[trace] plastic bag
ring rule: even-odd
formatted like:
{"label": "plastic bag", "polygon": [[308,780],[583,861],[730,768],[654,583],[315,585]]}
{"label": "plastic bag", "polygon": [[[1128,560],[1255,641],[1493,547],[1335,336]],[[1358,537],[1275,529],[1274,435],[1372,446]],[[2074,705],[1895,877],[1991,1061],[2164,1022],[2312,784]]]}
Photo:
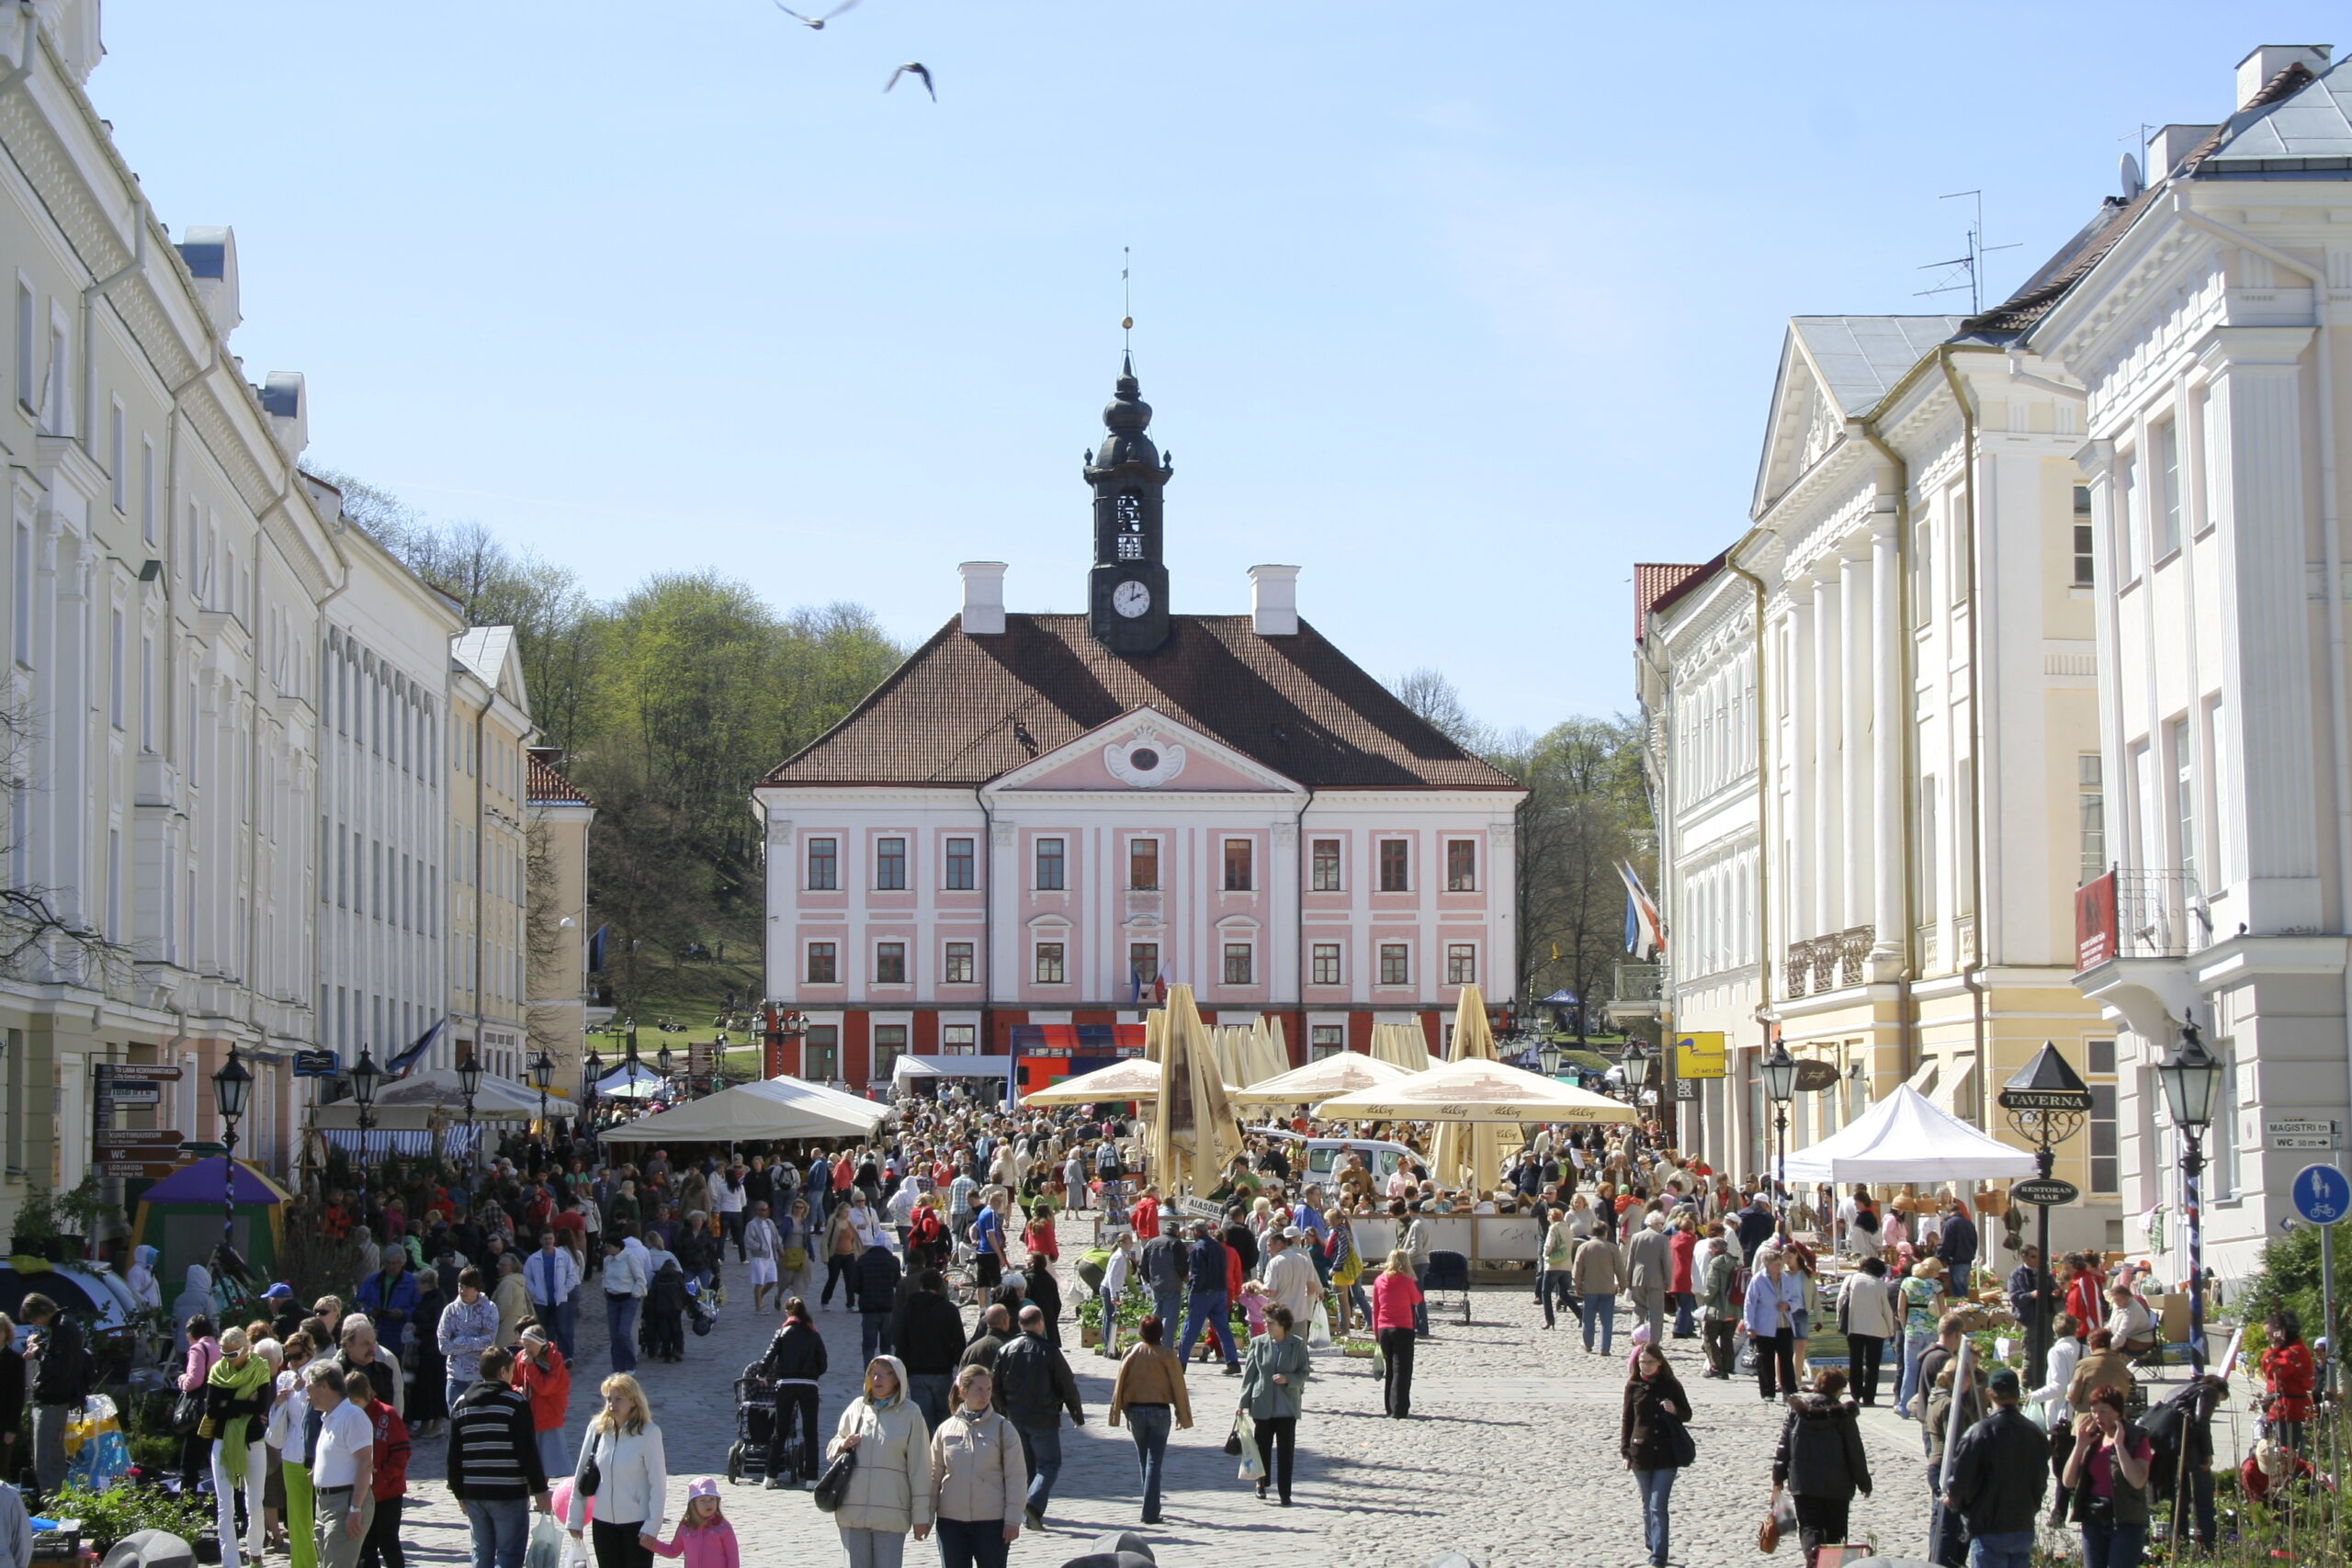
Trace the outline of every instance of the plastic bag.
{"label": "plastic bag", "polygon": [[1238,1413],[1236,1429],[1241,1442],[1240,1462],[1238,1473],[1239,1479],[1256,1482],[1265,1479],[1265,1472],[1254,1434],[1254,1423],[1246,1409]]}
{"label": "plastic bag", "polygon": [[1315,1303],[1307,1330],[1306,1342],[1310,1351],[1332,1348],[1335,1343],[1330,1331],[1326,1301],[1318,1297]]}
{"label": "plastic bag", "polygon": [[105,1491],[128,1472],[131,1461],[113,1401],[105,1395],[90,1395],[67,1423],[62,1444],[69,1457],[68,1480],[94,1491]]}
{"label": "plastic bag", "polygon": [[526,1548],[523,1568],[562,1568],[565,1557],[564,1547],[570,1537],[551,1514],[538,1514],[536,1517]]}

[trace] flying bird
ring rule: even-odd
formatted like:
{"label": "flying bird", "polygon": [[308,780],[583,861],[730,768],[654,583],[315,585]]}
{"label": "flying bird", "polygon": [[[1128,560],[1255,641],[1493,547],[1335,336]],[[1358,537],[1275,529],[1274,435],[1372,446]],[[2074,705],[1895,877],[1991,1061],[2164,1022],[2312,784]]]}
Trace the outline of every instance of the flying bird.
{"label": "flying bird", "polygon": [[886,93],[891,90],[902,75],[912,73],[921,79],[933,101],[936,102],[936,95],[931,73],[925,65],[919,62],[909,62],[895,68],[885,88]]}
{"label": "flying bird", "polygon": [[782,4],[782,0],[774,0],[778,9],[813,30],[822,30],[828,22],[844,13],[858,4],[860,0],[845,0],[820,17],[811,17],[801,14]]}

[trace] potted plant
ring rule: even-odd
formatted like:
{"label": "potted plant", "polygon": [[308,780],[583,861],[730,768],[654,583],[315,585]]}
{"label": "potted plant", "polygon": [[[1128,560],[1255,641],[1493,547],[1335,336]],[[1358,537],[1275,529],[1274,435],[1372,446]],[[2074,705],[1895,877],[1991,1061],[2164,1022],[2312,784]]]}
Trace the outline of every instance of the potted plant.
{"label": "potted plant", "polygon": [[51,1197],[46,1190],[30,1190],[17,1210],[11,1225],[9,1250],[10,1256],[27,1256],[52,1262],[61,1260],[62,1247]]}
{"label": "potted plant", "polygon": [[117,1211],[106,1201],[96,1171],[91,1171],[74,1188],[53,1198],[50,1204],[63,1256],[57,1262],[84,1256],[90,1238],[100,1235],[108,1217]]}

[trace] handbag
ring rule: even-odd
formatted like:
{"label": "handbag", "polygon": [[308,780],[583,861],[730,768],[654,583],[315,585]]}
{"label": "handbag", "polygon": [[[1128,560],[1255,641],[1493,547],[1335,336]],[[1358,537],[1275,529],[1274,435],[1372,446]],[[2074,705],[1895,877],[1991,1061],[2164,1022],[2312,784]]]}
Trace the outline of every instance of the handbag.
{"label": "handbag", "polygon": [[1243,1445],[1240,1433],[1240,1416],[1238,1413],[1235,1421],[1223,1446],[1223,1451],[1229,1457],[1239,1457],[1243,1450]]}
{"label": "handbag", "polygon": [[836,1512],[842,1505],[849,1483],[855,1467],[855,1450],[844,1449],[827,1467],[813,1489],[813,1500],[820,1510],[828,1513]]}
{"label": "handbag", "polygon": [[1687,1468],[1695,1464],[1696,1457],[1695,1442],[1685,1421],[1674,1420],[1668,1435],[1669,1467],[1675,1469]]}
{"label": "handbag", "polygon": [[169,1419],[170,1429],[174,1434],[186,1437],[196,1433],[206,1414],[206,1400],[202,1389],[179,1393],[172,1407]]}
{"label": "handbag", "polygon": [[784,1268],[788,1272],[797,1273],[806,1268],[808,1255],[804,1247],[797,1246],[789,1246],[785,1248],[782,1255]]}
{"label": "handbag", "polygon": [[594,1499],[601,1492],[601,1468],[595,1453],[595,1446],[592,1441],[584,1451],[574,1479],[574,1492],[576,1495]]}

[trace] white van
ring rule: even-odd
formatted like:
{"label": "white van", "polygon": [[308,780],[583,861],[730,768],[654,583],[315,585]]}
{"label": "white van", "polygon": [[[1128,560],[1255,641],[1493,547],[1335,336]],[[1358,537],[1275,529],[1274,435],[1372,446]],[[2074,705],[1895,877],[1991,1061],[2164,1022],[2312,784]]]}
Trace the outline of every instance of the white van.
{"label": "white van", "polygon": [[1406,1145],[1389,1141],[1360,1138],[1309,1138],[1283,1127],[1263,1126],[1247,1129],[1249,1133],[1303,1147],[1290,1150],[1293,1178],[1303,1185],[1317,1185],[1330,1189],[1343,1151],[1362,1155],[1379,1192],[1385,1194],[1390,1179],[1412,1152]]}

